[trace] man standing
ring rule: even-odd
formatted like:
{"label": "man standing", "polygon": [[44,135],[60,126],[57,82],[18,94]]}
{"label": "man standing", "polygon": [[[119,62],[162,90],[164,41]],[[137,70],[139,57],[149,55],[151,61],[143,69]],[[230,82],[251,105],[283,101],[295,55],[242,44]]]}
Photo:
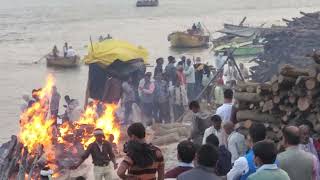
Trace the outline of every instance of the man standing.
{"label": "man standing", "polygon": [[131,77],[127,77],[127,78],[122,84],[122,103],[123,103],[125,108],[124,117],[124,124],[126,125],[131,124],[131,120],[130,122],[129,117],[132,112],[132,106],[133,104],[136,100],[135,92],[132,83],[132,79]]}
{"label": "man standing", "polygon": [[177,167],[168,171],[165,175],[165,178],[175,178],[184,172],[185,172],[192,169],[193,168],[193,164],[192,163],[195,157],[196,149],[193,143],[189,141],[183,141],[179,143],[177,147],[177,154],[179,162]]}
{"label": "man standing", "polygon": [[58,115],[59,109],[59,105],[61,97],[57,90],[56,86],[53,86],[52,89],[52,93],[51,97],[50,106],[51,117],[56,120]]}
{"label": "man standing", "polygon": [[318,154],[316,150],[314,145],[313,140],[310,136],[310,127],[307,125],[301,125],[300,127],[299,125],[300,135],[300,140],[299,149],[303,150],[312,154],[316,157],[318,158]]}
{"label": "man standing", "polygon": [[121,97],[122,91],[122,84],[121,80],[116,77],[112,76],[108,78],[105,83],[104,92],[102,99],[103,102],[110,104],[118,104],[119,101]]}
{"label": "man standing", "polygon": [[114,166],[114,169],[117,169],[118,166],[116,162],[114,152],[113,154],[112,146],[109,142],[105,140],[104,133],[102,129],[95,129],[94,131],[94,135],[96,139],[95,142],[91,143],[88,147],[87,149],[81,157],[81,159],[74,168],[76,168],[80,166],[89,156],[91,154],[94,166],[94,176],[95,180],[102,180],[104,177],[104,180],[108,180],[112,179],[112,169],[109,164],[111,160]]}
{"label": "man standing", "polygon": [[277,150],[276,146],[273,142],[264,140],[259,142],[255,144],[253,148],[255,165],[258,167],[257,172],[253,174],[248,177],[248,180],[290,180],[290,179],[287,173],[283,170],[279,168],[275,162],[277,155]]}
{"label": "man standing", "polygon": [[193,112],[192,123],[192,128],[189,139],[195,144],[197,148],[201,146],[205,130],[210,127],[211,124],[207,117],[202,113],[200,111],[200,106],[198,102],[196,101],[192,101],[189,105],[189,109]]}
{"label": "man standing", "polygon": [[64,58],[65,57],[67,57],[68,48],[68,44],[66,41],[63,47]]}
{"label": "man standing", "polygon": [[238,76],[238,73],[235,67],[235,66],[232,61],[228,61],[228,65],[226,70],[224,70],[224,73],[226,85],[228,88],[232,88],[236,85],[236,81]]}
{"label": "man standing", "polygon": [[178,176],[177,180],[221,180],[221,178],[215,174],[215,169],[218,158],[219,157],[217,148],[211,145],[207,144],[206,145],[202,145],[198,151],[196,156],[196,160],[197,166],[191,170],[188,171],[183,173]]}
{"label": "man standing", "polygon": [[169,89],[168,91],[169,86],[167,81],[165,79],[164,75],[159,75],[155,77],[155,81],[154,102],[154,111],[155,121],[158,123],[162,123],[163,121],[166,123],[170,123],[170,117],[169,98]]}
{"label": "man standing", "polygon": [[202,84],[203,72],[204,66],[201,62],[201,58],[199,57],[197,57],[196,60],[196,64],[194,65],[195,71],[195,96],[197,97],[200,93],[201,92],[203,87],[202,88]]}
{"label": "man standing", "polygon": [[249,72],[247,68],[245,67],[243,63],[239,63],[239,65],[240,71],[244,79],[244,80],[248,80],[249,78]]}
{"label": "man standing", "polygon": [[283,129],[283,142],[286,149],[287,150],[283,152],[279,154],[278,153],[277,160],[280,168],[281,168],[287,172],[291,180],[315,180],[317,179],[318,163],[318,159],[310,153],[300,150],[298,146],[300,141],[300,135],[299,128],[294,126],[288,126]]}
{"label": "man standing", "polygon": [[67,51],[67,55],[65,55],[69,58],[72,58],[76,56],[76,51],[71,47],[73,46],[69,46],[68,50]]}
{"label": "man standing", "polygon": [[227,176],[227,180],[233,180],[238,179],[243,180],[247,180],[248,176],[256,172],[256,167],[254,163],[254,154],[252,148],[254,144],[265,139],[266,135],[266,130],[265,126],[261,123],[257,124],[252,124],[249,130],[249,133],[247,141],[250,148],[251,148],[245,156],[239,158],[235,161],[233,166],[231,170],[228,172]]}
{"label": "man standing", "polygon": [[194,93],[195,85],[195,72],[194,68],[190,59],[187,59],[187,63],[184,73],[186,77],[187,89],[187,93],[189,101],[190,103],[195,97]]}
{"label": "man standing", "polygon": [[221,146],[222,145],[226,145],[226,144],[223,139],[222,136],[222,131],[221,127],[222,121],[219,115],[213,115],[211,118],[211,120],[212,126],[208,128],[205,130],[202,142],[202,144],[206,144],[206,140],[209,135],[213,134],[217,136],[219,140]]}
{"label": "man standing", "polygon": [[152,121],[153,103],[154,97],[153,92],[154,94],[155,87],[153,82],[151,82],[151,76],[152,76],[151,72],[147,72],[145,75],[144,82],[143,86],[139,88],[141,92],[141,96],[140,99],[142,104],[142,108],[145,118],[145,122],[148,126],[152,125]]}
{"label": "man standing", "polygon": [[176,62],[174,57],[173,56],[169,56],[168,59],[168,64],[165,68],[165,74],[167,75],[169,83],[170,81],[171,83],[171,85],[175,85],[177,77],[176,76],[176,68],[174,64],[176,63],[174,62]]}
{"label": "man standing", "polygon": [[130,179],[145,180],[164,180],[164,159],[160,149],[156,147],[151,144],[147,144],[145,140],[145,127],[140,123],[133,123],[127,128],[127,133],[130,139],[125,149],[126,155],[120,165],[117,173],[120,178],[124,180]]}
{"label": "man standing", "polygon": [[224,123],[231,121],[231,118],[233,106],[232,102],[233,98],[233,91],[231,89],[228,89],[224,90],[224,104],[217,109],[216,114],[220,116],[222,120],[223,124]]}
{"label": "man standing", "polygon": [[154,70],[154,77],[161,76],[162,76],[163,72],[163,67],[164,59],[163,58],[159,58],[157,59],[156,60],[156,66]]}
{"label": "man standing", "polygon": [[243,135],[238,132],[234,130],[234,124],[231,122],[226,122],[223,127],[225,132],[228,136],[227,141],[227,149],[231,152],[232,156],[231,163],[233,163],[239,158],[245,155],[247,150],[245,142],[245,138],[244,135]]}

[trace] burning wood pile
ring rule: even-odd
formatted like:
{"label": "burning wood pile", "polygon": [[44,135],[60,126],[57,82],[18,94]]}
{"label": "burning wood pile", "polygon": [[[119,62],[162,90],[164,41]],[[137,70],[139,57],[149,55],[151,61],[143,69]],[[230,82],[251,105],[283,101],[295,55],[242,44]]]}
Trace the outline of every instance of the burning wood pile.
{"label": "burning wood pile", "polygon": [[271,81],[264,83],[251,83],[251,82],[240,84],[236,87],[236,91],[234,96],[238,103],[237,119],[245,126],[249,127],[252,121],[262,122],[268,125],[269,129],[268,136],[277,141],[282,137],[281,128],[287,124],[299,124],[308,122],[312,124],[316,132],[320,134],[320,65],[318,64],[309,69],[303,69],[294,67],[290,65],[284,65],[279,72],[279,74],[272,77]]}
{"label": "burning wood pile", "polygon": [[73,166],[79,161],[82,154],[89,144],[95,140],[92,133],[94,129],[101,128],[104,132],[106,137],[113,133],[116,144],[119,140],[120,134],[120,129],[115,120],[114,113],[116,109],[116,105],[105,104],[97,102],[92,102],[84,111],[78,121],[72,123],[68,121],[59,124],[53,119],[48,117],[48,104],[54,83],[53,77],[49,76],[45,87],[40,90],[37,95],[38,100],[20,116],[20,130],[18,136],[12,136],[11,140],[0,147],[1,156],[0,159],[0,180],[6,180],[10,178],[23,179],[39,179],[41,170],[45,170],[51,173],[53,177],[58,177]]}
{"label": "burning wood pile", "polygon": [[286,27],[263,28],[261,32],[261,36],[265,38],[266,43],[264,46],[264,53],[259,56],[253,60],[257,65],[250,68],[252,76],[252,80],[259,82],[266,82],[270,80],[274,74],[276,74],[281,66],[285,64],[289,64],[298,67],[302,68],[307,67],[314,63],[308,59],[305,55],[312,53],[314,49],[319,48],[320,44],[320,12],[310,13],[306,13],[300,12],[303,16],[299,18],[293,18],[292,20],[282,19],[287,23]]}

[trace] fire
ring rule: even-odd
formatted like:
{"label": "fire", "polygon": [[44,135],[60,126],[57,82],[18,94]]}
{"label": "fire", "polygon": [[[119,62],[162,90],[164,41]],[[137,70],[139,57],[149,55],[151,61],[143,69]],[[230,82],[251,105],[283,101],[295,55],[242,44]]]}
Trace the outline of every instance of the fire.
{"label": "fire", "polygon": [[[21,114],[20,119],[20,129],[18,137],[20,142],[26,147],[30,155],[34,158],[41,158],[38,156],[44,156],[47,161],[47,165],[55,172],[54,176],[58,176],[59,167],[58,163],[59,159],[59,153],[61,156],[61,149],[57,149],[57,145],[64,147],[62,150],[62,154],[70,152],[74,155],[80,156],[76,144],[77,143],[85,150],[91,142],[92,143],[95,139],[93,135],[93,130],[99,128],[103,130],[107,139],[111,133],[114,137],[114,142],[118,144],[120,136],[120,128],[116,121],[114,116],[117,106],[113,104],[106,104],[96,101],[92,102],[82,113],[79,120],[73,123],[66,121],[61,125],[55,125],[55,120],[49,118],[49,102],[52,92],[52,87],[55,85],[53,76],[49,74],[46,84],[43,88],[38,90],[33,93],[33,97],[37,99],[26,111]],[[43,149],[43,153],[39,149]]]}

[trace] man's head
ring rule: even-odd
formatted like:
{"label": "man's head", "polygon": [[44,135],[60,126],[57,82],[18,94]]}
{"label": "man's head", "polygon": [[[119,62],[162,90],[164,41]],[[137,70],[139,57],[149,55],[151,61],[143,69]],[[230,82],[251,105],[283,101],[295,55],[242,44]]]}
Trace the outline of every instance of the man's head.
{"label": "man's head", "polygon": [[110,143],[113,143],[114,139],[114,135],[112,134],[110,134],[109,137],[110,138],[108,138]]}
{"label": "man's head", "polygon": [[145,81],[148,82],[151,80],[152,73],[150,72],[146,72],[145,77]]}
{"label": "man's head", "polygon": [[71,101],[71,99],[69,95],[66,95],[64,98],[67,104],[68,102],[68,105]]}
{"label": "man's head", "polygon": [[211,146],[219,147],[219,141],[218,137],[214,134],[210,134],[206,139],[206,144],[213,145]]}
{"label": "man's head", "polygon": [[99,128],[95,129],[93,133],[94,133],[95,138],[98,143],[102,143],[102,142],[104,139],[105,138],[103,130]]}
{"label": "man's head", "polygon": [[187,59],[187,61],[186,61],[188,66],[190,66],[192,62],[191,59]]}
{"label": "man's head", "polygon": [[261,123],[253,123],[249,129],[249,146],[253,147],[254,144],[260,141],[265,140],[266,136],[266,127]]}
{"label": "man's head", "polygon": [[52,93],[56,93],[57,91],[57,90],[56,86],[52,86]]}
{"label": "man's head", "polygon": [[191,101],[189,104],[189,109],[194,113],[198,113],[200,110],[200,106],[198,102],[196,101]]}
{"label": "man's head", "polygon": [[223,127],[225,132],[226,132],[227,135],[230,135],[234,130],[234,124],[231,122],[228,122],[224,123]]}
{"label": "man's head", "polygon": [[141,140],[145,138],[145,128],[142,123],[134,123],[130,125],[127,130],[127,133],[131,141],[132,140]]}
{"label": "man's head", "polygon": [[156,63],[159,65],[163,65],[164,61],[165,60],[161,57],[157,59],[156,58]]}
{"label": "man's head", "polygon": [[181,60],[184,64],[186,60],[186,56],[182,56],[181,59]]}
{"label": "man's head", "polygon": [[196,154],[197,164],[203,166],[213,168],[217,167],[216,166],[216,164],[218,160],[219,154],[217,148],[214,147],[214,146],[207,144],[203,145],[202,145]]}
{"label": "man's head", "polygon": [[231,103],[233,98],[233,93],[232,89],[225,89],[224,92],[224,99],[226,103]]}
{"label": "man's head", "polygon": [[175,63],[175,58],[173,56],[169,56],[168,58],[168,62],[172,64]]}
{"label": "man's head", "polygon": [[211,117],[211,121],[213,126],[216,130],[220,130],[221,128],[222,120],[220,116],[216,114]]}
{"label": "man's head", "polygon": [[201,63],[201,59],[202,58],[198,57],[196,59],[196,64],[200,64]]}
{"label": "man's head", "polygon": [[303,144],[307,144],[309,143],[310,133],[310,129],[308,125],[301,125],[300,127],[299,125],[300,135],[300,143]]}
{"label": "man's head", "polygon": [[296,146],[300,143],[300,132],[298,127],[294,126],[287,126],[285,127],[284,127],[282,132],[283,134],[283,141],[285,142],[283,142],[285,147]]}
{"label": "man's head", "polygon": [[277,155],[277,150],[276,146],[272,141],[264,140],[256,143],[253,147],[254,157],[254,161],[257,167],[261,166],[265,164],[272,164],[275,162]]}
{"label": "man's head", "polygon": [[195,146],[192,142],[188,141],[183,141],[178,144],[177,149],[178,154],[177,154],[179,161],[183,162],[184,163],[190,163],[194,160],[196,152],[196,150]]}

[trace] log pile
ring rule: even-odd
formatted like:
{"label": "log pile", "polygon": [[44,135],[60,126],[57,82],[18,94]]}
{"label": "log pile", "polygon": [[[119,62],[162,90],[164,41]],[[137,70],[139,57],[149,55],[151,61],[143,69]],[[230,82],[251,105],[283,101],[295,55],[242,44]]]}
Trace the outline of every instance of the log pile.
{"label": "log pile", "polygon": [[190,129],[190,125],[188,125],[180,123],[176,123],[172,124],[158,124],[152,127],[153,131],[154,131],[152,140],[151,141],[153,145],[160,146],[168,145],[170,144],[179,142],[188,138],[191,131]]}
{"label": "log pile", "polygon": [[305,56],[313,52],[313,50],[319,48],[320,44],[320,12],[312,13],[308,13],[300,12],[303,16],[299,18],[293,18],[292,20],[282,19],[288,25],[285,27],[280,27],[268,28],[261,32],[261,36],[265,39],[266,43],[264,46],[264,53],[260,54],[257,58],[251,60],[258,64],[250,68],[250,71],[252,75],[252,80],[258,82],[266,82],[271,80],[272,76],[276,74],[282,65],[287,64],[302,68],[311,66],[313,63],[310,59]]}
{"label": "log pile", "polygon": [[312,69],[303,69],[294,67],[290,65],[284,65],[279,71],[278,75],[273,76],[269,82],[265,83],[246,83],[240,84],[236,87],[234,96],[237,101],[238,109],[237,118],[244,127],[249,127],[252,121],[261,122],[266,124],[269,130],[268,135],[274,140],[279,140],[282,135],[280,130],[285,125],[290,124],[294,124],[298,125],[304,123],[311,123],[317,133],[320,133],[320,64],[315,64]]}

